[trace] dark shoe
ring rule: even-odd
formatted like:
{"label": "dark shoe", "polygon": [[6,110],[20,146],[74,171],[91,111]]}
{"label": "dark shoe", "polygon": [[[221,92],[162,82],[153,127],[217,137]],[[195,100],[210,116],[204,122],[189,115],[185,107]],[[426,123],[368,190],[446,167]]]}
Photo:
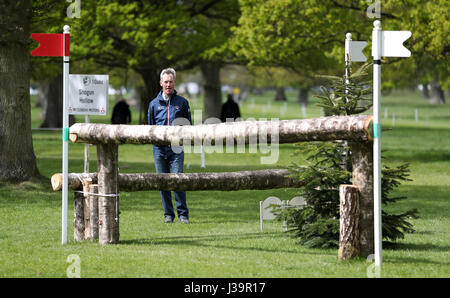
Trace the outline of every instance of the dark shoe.
{"label": "dark shoe", "polygon": [[189,223],[189,219],[186,217],[183,216],[179,218],[180,222],[184,224],[188,224]]}
{"label": "dark shoe", "polygon": [[173,223],[174,219],[173,217],[169,216],[165,216],[164,219],[164,223]]}

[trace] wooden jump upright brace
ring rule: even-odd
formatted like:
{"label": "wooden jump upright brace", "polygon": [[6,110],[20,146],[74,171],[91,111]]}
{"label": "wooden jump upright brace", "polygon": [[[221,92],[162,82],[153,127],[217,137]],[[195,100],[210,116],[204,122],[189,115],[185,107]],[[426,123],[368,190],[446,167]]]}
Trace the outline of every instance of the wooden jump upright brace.
{"label": "wooden jump upright brace", "polygon": [[[113,244],[119,242],[119,189],[127,191],[156,190],[177,190],[188,191],[209,190],[228,191],[233,190],[256,189],[295,188],[302,186],[305,182],[290,178],[288,170],[280,169],[218,173],[188,173],[172,174],[150,173],[118,174],[118,144],[145,144],[168,145],[176,142],[181,145],[196,145],[208,141],[211,145],[217,140],[231,139],[235,142],[250,144],[259,140],[262,130],[268,142],[291,143],[310,141],[322,141],[347,140],[352,152],[353,184],[340,186],[341,214],[339,259],[347,259],[359,255],[365,257],[373,253],[373,189],[372,130],[372,116],[360,115],[357,116],[336,116],[311,119],[270,121],[252,121],[190,126],[168,126],[114,125],[83,123],[74,124],[70,129],[70,139],[76,143],[89,143],[97,145],[98,173],[83,174],[77,173],[68,174],[68,189],[75,190],[74,211],[74,239],[78,241],[84,239],[95,239],[96,227],[94,220],[98,225],[98,238],[100,244]],[[98,223],[96,217],[96,211],[85,212],[83,208],[86,204],[97,205],[92,199],[82,201],[84,194],[76,191],[83,189],[83,179],[89,182],[89,186],[98,187],[98,195],[90,188],[86,197],[98,197]],[[52,186],[55,191],[61,189],[62,181],[61,173],[52,176]],[[85,218],[89,214],[89,228]]]}

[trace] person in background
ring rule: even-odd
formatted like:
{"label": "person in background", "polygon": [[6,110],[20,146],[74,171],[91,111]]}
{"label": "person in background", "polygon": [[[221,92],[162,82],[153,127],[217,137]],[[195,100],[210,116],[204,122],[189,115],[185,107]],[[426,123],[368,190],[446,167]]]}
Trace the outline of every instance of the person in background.
{"label": "person in background", "polygon": [[114,124],[127,124],[131,123],[131,114],[129,106],[125,100],[125,99],[121,98],[116,104],[113,109],[113,111],[111,119],[111,123]]}
{"label": "person in background", "polygon": [[235,121],[236,119],[241,117],[239,106],[234,100],[232,94],[228,94],[228,97],[226,102],[222,105],[221,114],[220,118],[222,122],[226,122],[228,118],[229,119],[231,119],[227,121]]}

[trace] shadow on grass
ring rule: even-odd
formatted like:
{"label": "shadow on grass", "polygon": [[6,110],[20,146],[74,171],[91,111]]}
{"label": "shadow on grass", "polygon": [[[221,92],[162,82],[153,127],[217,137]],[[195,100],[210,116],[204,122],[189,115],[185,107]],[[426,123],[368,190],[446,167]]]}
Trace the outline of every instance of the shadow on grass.
{"label": "shadow on grass", "polygon": [[47,191],[45,190],[51,189],[51,184],[50,179],[42,175],[38,175],[38,176],[33,177],[25,181],[1,181],[0,184],[0,189],[5,189],[13,191],[19,190],[24,191]]}
{"label": "shadow on grass", "polygon": [[[287,253],[298,254],[300,250],[305,249],[305,248],[299,245],[290,249],[281,249],[278,247],[274,248],[241,246],[235,244],[225,245],[223,241],[234,241],[239,240],[243,241],[251,239],[261,239],[268,238],[272,239],[277,238],[284,238],[288,236],[281,232],[265,232],[263,233],[257,233],[223,234],[209,235],[187,236],[160,237],[154,238],[144,238],[138,239],[120,240],[119,245],[183,245],[196,246],[220,248],[224,249],[241,250],[276,253]],[[317,249],[317,252],[311,252],[311,250],[305,251],[304,254],[316,255],[333,254],[328,250]],[[215,242],[221,242],[219,243],[213,243]]]}
{"label": "shadow on grass", "polygon": [[441,150],[408,150],[406,153],[405,151],[391,150],[386,151],[386,157],[385,161],[388,165],[391,162],[416,163],[417,162],[425,163],[429,162],[433,162],[450,161],[450,154],[447,150],[443,149]]}
{"label": "shadow on grass", "polygon": [[411,209],[416,208],[419,212],[419,218],[424,219],[432,219],[444,217],[449,217],[448,208],[450,186],[435,186],[413,185],[405,185],[400,187],[396,195],[402,196],[406,196],[407,200],[402,200],[392,206],[389,206],[389,210],[394,209],[396,213],[399,210],[405,210],[405,208]]}
{"label": "shadow on grass", "polygon": [[384,262],[397,264],[414,263],[432,264],[434,265],[449,266],[450,262],[438,262],[423,258],[405,257],[401,257],[391,256],[384,261]]}
{"label": "shadow on grass", "polygon": [[428,243],[420,243],[422,244],[414,243],[401,243],[383,242],[383,249],[386,250],[390,250],[395,251],[402,250],[407,251],[405,250],[416,251],[438,252],[446,252],[450,251],[450,246],[444,246],[436,245]]}

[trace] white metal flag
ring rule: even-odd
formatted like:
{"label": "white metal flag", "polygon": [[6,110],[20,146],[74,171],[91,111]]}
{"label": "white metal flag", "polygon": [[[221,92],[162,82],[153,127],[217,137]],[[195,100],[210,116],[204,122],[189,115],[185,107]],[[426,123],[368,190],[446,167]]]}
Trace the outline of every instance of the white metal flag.
{"label": "white metal flag", "polygon": [[381,56],[388,57],[407,57],[411,56],[411,52],[402,44],[413,34],[409,31],[381,31]]}
{"label": "white metal flag", "polygon": [[367,61],[367,57],[362,52],[365,47],[366,47],[367,43],[366,41],[349,41],[349,47],[348,51],[350,58],[351,62],[365,62]]}

